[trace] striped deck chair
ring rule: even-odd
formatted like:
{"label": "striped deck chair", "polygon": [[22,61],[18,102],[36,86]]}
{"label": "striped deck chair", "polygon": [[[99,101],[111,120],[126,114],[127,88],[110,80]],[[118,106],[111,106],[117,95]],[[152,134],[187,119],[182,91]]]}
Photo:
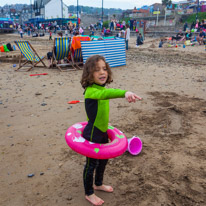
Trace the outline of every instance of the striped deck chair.
{"label": "striped deck chair", "polygon": [[74,62],[74,64],[78,69],[82,69],[78,66],[80,65],[83,65],[83,58],[82,53],[81,42],[85,41],[89,41],[91,40],[89,36],[75,36],[72,38],[71,51],[72,49],[72,54]]}
{"label": "striped deck chair", "polygon": [[[41,62],[44,66],[45,67],[46,67],[45,62],[44,64],[43,59],[46,57],[42,56],[40,57],[32,46],[28,41],[15,41],[15,43],[20,50],[21,51],[21,55],[19,61],[19,67],[15,70],[17,71],[21,68],[25,66],[27,65],[25,64],[31,64],[31,65],[27,71],[29,71],[34,68],[35,66]],[[22,64],[21,65],[23,56],[24,57],[26,58],[26,62],[25,62]]]}
{"label": "striped deck chair", "polygon": [[[76,70],[76,68],[74,66],[74,62],[72,56],[71,58],[71,62],[69,58],[70,54],[70,48],[71,38],[69,37],[59,37],[54,39],[53,51],[52,60],[52,68],[54,64],[60,71],[66,71],[66,69],[64,69],[61,67],[72,66],[73,69],[68,69],[71,70]],[[57,63],[62,60],[66,61],[66,63]]]}
{"label": "striped deck chair", "polygon": [[74,50],[73,55],[74,64],[76,65],[78,69],[82,69],[78,66],[80,65],[84,65],[83,64],[82,49],[81,48]]}

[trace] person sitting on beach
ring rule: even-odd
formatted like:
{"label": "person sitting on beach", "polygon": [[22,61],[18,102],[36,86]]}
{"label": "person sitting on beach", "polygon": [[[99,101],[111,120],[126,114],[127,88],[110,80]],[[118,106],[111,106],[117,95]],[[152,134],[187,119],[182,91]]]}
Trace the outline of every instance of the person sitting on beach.
{"label": "person sitting on beach", "polygon": [[[52,66],[52,59],[53,55],[53,51],[47,53],[48,64],[48,68],[51,68]],[[60,31],[57,35],[57,37],[62,37],[63,35]],[[56,46],[54,46],[54,53],[56,57]],[[58,60],[58,64],[61,64],[61,60]],[[55,65],[53,65],[53,66],[57,66]]]}
{"label": "person sitting on beach", "polygon": [[200,23],[198,18],[196,21],[195,28],[198,33],[200,30]]}
{"label": "person sitting on beach", "polygon": [[176,44],[178,40],[179,41],[184,39],[184,35],[181,30],[177,33],[177,35],[176,36],[172,36],[172,43],[174,39],[175,41],[176,39]]}
{"label": "person sitting on beach", "polygon": [[191,30],[195,28],[195,24],[196,23],[192,22],[190,29]]}
{"label": "person sitting on beach", "polygon": [[200,45],[204,44],[204,39],[206,38],[206,34],[202,31],[204,30],[200,30],[200,32],[197,38],[197,40],[199,44]]}
{"label": "person sitting on beach", "polygon": [[119,31],[117,35],[115,36],[119,38],[121,37],[121,31]]}
{"label": "person sitting on beach", "polygon": [[141,33],[139,33],[137,37],[136,45],[138,48],[138,46],[143,44],[144,42],[143,43],[143,38]]}
{"label": "person sitting on beach", "polygon": [[186,31],[188,26],[187,22],[186,21],[183,27],[183,31],[185,32]]}
{"label": "person sitting on beach", "polygon": [[192,40],[192,34],[191,30],[189,31],[187,31],[185,35],[186,40]]}
{"label": "person sitting on beach", "polygon": [[159,48],[162,48],[164,43],[167,41],[166,38],[162,37],[161,39],[160,37]]}
{"label": "person sitting on beach", "polygon": [[[103,144],[109,141],[107,132],[109,120],[109,99],[120,98],[125,98],[129,103],[134,102],[137,100],[141,100],[141,97],[137,96],[135,93],[124,90],[118,89],[109,88],[105,88],[105,85],[109,84],[113,81],[112,77],[112,73],[111,69],[103,56],[97,55],[93,55],[86,60],[83,71],[82,77],[80,82],[82,86],[85,90],[84,94],[85,96],[85,107],[88,120],[88,123],[84,129],[83,133],[83,137],[87,140],[96,143]],[[105,185],[103,183],[104,172],[108,161],[108,159],[95,159],[86,157],[86,162],[83,173],[83,178],[85,194],[85,198],[94,205],[101,205],[105,202],[103,200],[94,194],[94,190],[97,190],[107,192],[113,192],[113,188],[111,186]],[[95,178],[94,182],[93,176],[96,169]]]}

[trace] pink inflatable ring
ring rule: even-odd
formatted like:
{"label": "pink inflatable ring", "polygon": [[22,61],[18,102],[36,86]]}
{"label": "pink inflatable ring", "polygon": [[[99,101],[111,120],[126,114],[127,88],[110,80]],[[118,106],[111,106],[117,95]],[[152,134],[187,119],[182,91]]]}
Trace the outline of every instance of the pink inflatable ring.
{"label": "pink inflatable ring", "polygon": [[116,157],[122,155],[126,150],[128,146],[128,142],[126,137],[121,131],[116,128],[112,127],[114,126],[109,126],[107,131],[109,139],[111,140],[111,142],[104,144],[99,144],[87,141],[86,139],[82,137],[82,134],[84,129],[87,124],[87,122],[81,122],[73,125],[69,128],[68,129],[65,135],[65,138],[67,143],[72,150],[76,151],[76,152],[88,157],[98,159],[108,159]]}

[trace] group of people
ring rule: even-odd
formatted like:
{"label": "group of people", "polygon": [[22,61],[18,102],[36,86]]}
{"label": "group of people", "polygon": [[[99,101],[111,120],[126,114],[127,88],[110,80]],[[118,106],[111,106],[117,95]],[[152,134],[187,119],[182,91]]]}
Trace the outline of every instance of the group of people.
{"label": "group of people", "polygon": [[[128,45],[130,38],[130,28],[129,24],[126,24],[126,29],[124,33],[124,35],[126,46],[126,50],[128,50]],[[141,33],[142,32],[137,32],[136,47],[138,47],[144,43],[144,39]],[[118,34],[121,35],[121,33]]]}
{"label": "group of people", "polygon": [[[191,30],[187,31],[184,34],[181,30],[175,35],[177,36],[172,36],[172,44],[175,39],[176,43],[179,42],[183,42],[189,40],[191,41],[194,40],[192,31]],[[204,43],[206,36],[205,32],[201,29],[200,30],[200,31],[197,37],[196,38],[197,42],[198,40],[199,45],[205,44]]]}
{"label": "group of people", "polygon": [[110,26],[110,30],[113,31],[114,29],[114,31],[118,29],[123,30],[126,28],[126,22],[124,20],[121,22],[115,19],[113,19],[110,21],[110,25],[108,26]]}
{"label": "group of people", "polygon": [[[190,30],[196,29],[194,30],[198,32],[201,30],[206,30],[206,21],[204,20],[203,20],[200,22],[198,18],[196,21],[196,24],[194,21],[191,25]],[[188,28],[188,25],[186,21],[183,27],[183,29],[185,32]]]}

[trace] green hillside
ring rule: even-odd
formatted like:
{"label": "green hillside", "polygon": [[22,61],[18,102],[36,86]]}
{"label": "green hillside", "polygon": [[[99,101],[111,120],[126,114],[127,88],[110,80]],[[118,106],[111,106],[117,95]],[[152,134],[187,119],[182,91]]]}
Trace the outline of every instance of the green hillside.
{"label": "green hillside", "polygon": [[[185,21],[189,23],[196,22],[196,13],[195,14],[191,14],[190,17],[189,15]],[[199,12],[198,14],[198,18],[201,23],[201,20],[206,19],[206,12]]]}

